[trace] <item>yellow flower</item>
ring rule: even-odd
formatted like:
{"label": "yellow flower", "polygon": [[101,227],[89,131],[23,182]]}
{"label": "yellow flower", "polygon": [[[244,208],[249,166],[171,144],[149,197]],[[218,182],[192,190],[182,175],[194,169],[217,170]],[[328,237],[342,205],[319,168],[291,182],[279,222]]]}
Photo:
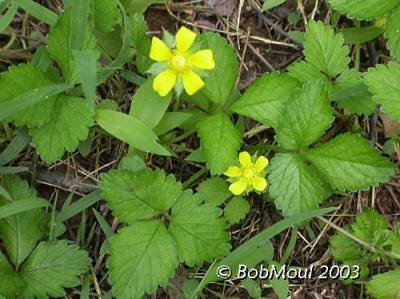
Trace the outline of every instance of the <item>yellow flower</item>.
{"label": "yellow flower", "polygon": [[150,52],[150,58],[155,61],[165,63],[166,68],[156,76],[153,82],[153,89],[161,96],[166,96],[174,87],[178,80],[182,80],[183,87],[188,94],[192,95],[204,86],[204,82],[194,70],[198,69],[205,70],[212,70],[215,66],[213,52],[209,49],[200,50],[192,54],[190,51],[196,37],[196,33],[183,26],[180,28],[175,37],[175,48],[171,49],[161,40],[157,37],[153,37]]}
{"label": "yellow flower", "polygon": [[224,174],[232,179],[233,183],[229,186],[229,190],[235,195],[240,195],[244,193],[244,192],[248,193],[253,190],[260,192],[264,191],[267,186],[267,182],[265,178],[265,170],[268,164],[268,159],[263,156],[258,157],[255,163],[252,162],[252,158],[248,152],[241,152],[239,155],[239,162],[241,167],[235,166],[230,166]]}

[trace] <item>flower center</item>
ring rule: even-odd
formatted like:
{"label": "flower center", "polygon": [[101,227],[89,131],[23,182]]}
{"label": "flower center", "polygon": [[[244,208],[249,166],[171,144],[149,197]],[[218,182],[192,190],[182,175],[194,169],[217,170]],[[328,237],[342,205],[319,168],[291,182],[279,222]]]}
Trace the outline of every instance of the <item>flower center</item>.
{"label": "flower center", "polygon": [[253,178],[255,174],[255,172],[253,168],[251,167],[252,168],[247,168],[243,170],[243,177],[249,180]]}
{"label": "flower center", "polygon": [[187,67],[187,61],[186,59],[183,55],[177,54],[173,56],[172,57],[170,61],[170,66],[174,71],[179,72],[183,72]]}

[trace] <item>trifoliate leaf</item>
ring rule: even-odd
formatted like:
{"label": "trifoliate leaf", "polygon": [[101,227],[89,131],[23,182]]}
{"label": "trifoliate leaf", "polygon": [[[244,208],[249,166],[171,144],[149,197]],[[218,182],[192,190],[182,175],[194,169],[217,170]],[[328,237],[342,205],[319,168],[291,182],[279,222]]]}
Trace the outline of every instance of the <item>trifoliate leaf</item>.
{"label": "trifoliate leaf", "polygon": [[95,0],[94,3],[95,25],[97,30],[107,33],[114,31],[115,26],[121,21],[121,17],[118,6],[119,0]]}
{"label": "trifoliate leaf", "polygon": [[350,62],[348,47],[344,45],[344,39],[341,33],[335,33],[333,29],[319,21],[318,22],[312,21],[307,26],[304,45],[304,53],[306,60],[328,76],[333,77],[348,69],[348,65]]}
{"label": "trifoliate leaf", "polygon": [[385,35],[387,36],[388,40],[388,47],[390,50],[391,55],[397,58],[400,58],[400,5],[393,13],[389,18],[386,25],[386,30]]}
{"label": "trifoliate leaf", "polygon": [[210,49],[213,51],[214,59],[216,63],[214,69],[206,72],[208,77],[204,78],[205,85],[199,92],[206,97],[210,101],[222,105],[227,101],[231,94],[238,75],[236,55],[232,47],[227,43],[226,39],[215,33],[206,32],[202,34],[200,37],[202,44],[202,48],[206,49]]}
{"label": "trifoliate leaf", "polygon": [[364,254],[364,252],[360,245],[359,245],[349,238],[341,234],[336,234],[330,238],[330,242],[331,248],[330,246],[331,253],[335,260],[343,262],[358,261]]}
{"label": "trifoliate leaf", "polygon": [[396,168],[391,162],[381,156],[378,150],[372,148],[368,142],[358,134],[351,134],[347,133],[336,137],[325,144],[312,149],[305,154],[306,157],[323,175],[332,188],[343,191],[348,190],[348,191],[365,190],[371,186],[375,186],[381,183],[386,182],[394,175]]}
{"label": "trifoliate leaf", "polygon": [[64,288],[70,288],[79,285],[80,281],[79,277],[82,273],[87,271],[90,263],[90,259],[87,252],[79,249],[77,245],[68,245],[66,241],[47,241],[39,244],[22,268],[21,274],[26,286],[23,293],[23,298],[34,298],[63,297],[65,293]]}
{"label": "trifoliate leaf", "polygon": [[239,222],[246,217],[247,214],[250,210],[250,206],[247,200],[244,199],[240,197],[234,197],[233,199],[228,202],[225,206],[224,210],[224,214],[225,218],[229,221],[230,224],[235,224]]}
{"label": "trifoliate leaf", "polygon": [[154,171],[144,171],[137,174],[127,170],[116,170],[102,176],[100,187],[104,196],[113,212],[114,216],[118,217],[121,222],[130,223],[137,220],[150,219],[155,216],[164,214],[171,208],[182,194],[182,188],[181,183],[177,182],[173,175],[166,176],[165,172],[161,170]]}
{"label": "trifoliate leaf", "polygon": [[200,123],[198,133],[200,137],[201,145],[206,157],[207,165],[210,170],[212,175],[217,175],[221,174],[228,169],[228,167],[234,164],[237,158],[237,152],[240,148],[241,138],[238,132],[227,115],[220,113],[204,118]]}
{"label": "trifoliate leaf", "polygon": [[[0,102],[11,100],[13,98],[36,89],[39,88],[49,86],[54,84],[45,74],[30,64],[19,64],[21,65],[11,67],[7,72],[2,73],[0,81]],[[14,114],[13,118],[16,124],[20,126],[36,127],[44,124],[49,121],[53,113],[53,109],[56,96],[52,96],[47,99],[44,99],[38,103],[28,108],[22,110]]]}
{"label": "trifoliate leaf", "polygon": [[333,112],[323,83],[320,81],[312,81],[304,84],[303,89],[294,95],[294,99],[287,102],[282,111],[278,120],[278,125],[276,129],[276,139],[283,148],[290,150],[307,147],[320,138],[331,125],[334,120]]}
{"label": "trifoliate leaf", "polygon": [[364,241],[374,245],[375,233],[381,230],[388,230],[388,223],[387,219],[383,216],[379,215],[377,211],[373,209],[366,209],[362,214],[357,215],[356,220],[351,226],[353,233],[355,236]]}
{"label": "trifoliate leaf", "polygon": [[0,275],[1,279],[0,290],[0,299],[2,295],[6,298],[15,298],[17,294],[21,293],[24,285],[23,281],[18,273],[14,271],[11,266],[6,259],[4,255],[0,251]]}
{"label": "trifoliate leaf", "polygon": [[118,233],[112,237],[109,249],[110,255],[108,266],[110,273],[110,281],[113,287],[113,293],[116,298],[139,299],[143,297],[144,293],[152,294],[158,287],[166,285],[169,279],[174,276],[175,271],[179,264],[174,241],[168,232],[163,223],[156,221],[138,221],[129,227],[121,229]]}
{"label": "trifoliate leaf", "polygon": [[298,81],[285,74],[275,73],[267,74],[256,80],[250,87],[246,89],[245,93],[232,105],[231,110],[237,113],[248,117],[258,121],[268,126],[275,126],[282,107],[294,90],[300,85]]}
{"label": "trifoliate leaf", "polygon": [[367,290],[370,295],[377,299],[400,299],[400,283],[399,285],[400,277],[400,269],[395,269],[395,270],[373,276],[371,280],[367,283]]}
{"label": "trifoliate leaf", "polygon": [[386,113],[394,119],[396,120],[400,120],[400,100],[399,102],[400,94],[400,64],[395,62],[390,62],[387,66],[379,65],[375,68],[370,68],[365,76],[365,79],[367,83],[369,90],[374,96],[373,98],[375,102],[382,105],[382,111]]}
{"label": "trifoliate leaf", "polygon": [[[369,115],[375,112],[375,104],[372,100],[372,94],[366,90],[360,90],[356,93],[352,93],[353,89],[357,88],[363,83],[362,74],[355,69],[351,69],[341,74],[337,79],[335,85],[335,93],[333,96],[344,93],[345,91],[349,91],[349,95],[340,99],[336,101],[339,107],[340,107],[358,115]],[[363,86],[365,87],[365,83]]]}
{"label": "trifoliate leaf", "polygon": [[[48,51],[61,69],[64,77],[69,82],[76,82],[78,77],[72,50],[83,50],[90,49],[94,50],[96,47],[96,39],[87,27],[85,31],[84,37],[82,49],[73,49],[72,44],[71,37],[74,33],[72,23],[77,20],[72,19],[73,16],[71,11],[67,11],[60,16],[56,25],[52,29],[48,36]],[[97,55],[98,57],[100,53],[96,50]]]}
{"label": "trifoliate leaf", "polygon": [[[42,208],[38,208],[17,214],[0,220],[0,233],[3,243],[7,250],[8,255],[13,263],[18,266],[28,257],[37,243],[44,235],[48,218],[47,217]],[[1,185],[7,192],[13,202],[30,198],[36,198],[36,191],[29,188],[28,184],[17,177],[11,176],[3,176],[1,179]],[[10,203],[7,199],[0,196],[0,206]]]}
{"label": "trifoliate leaf", "polygon": [[226,225],[224,218],[220,217],[222,211],[212,204],[202,203],[198,196],[193,196],[191,191],[187,190],[184,194],[177,202],[172,209],[170,221],[169,230],[175,241],[176,241],[179,259],[190,266],[200,266],[206,261],[216,258],[222,257],[229,253],[230,248],[229,239],[229,234],[225,231]]}
{"label": "trifoliate leaf", "polygon": [[383,1],[377,0],[351,0],[353,1],[345,0],[328,0],[334,9],[352,19],[354,18],[358,20],[369,20],[377,18],[383,16],[390,11],[400,4],[400,0],[387,0]]}
{"label": "trifoliate leaf", "polygon": [[272,160],[269,169],[268,181],[271,183],[269,191],[271,196],[275,201],[276,207],[281,210],[284,215],[288,217],[303,212],[317,209],[319,205],[327,196],[327,192],[324,187],[324,183],[321,179],[319,174],[310,166],[305,163],[298,155],[289,153],[282,153],[275,156]]}
{"label": "trifoliate leaf", "polygon": [[91,108],[88,102],[81,98],[62,95],[57,99],[54,109],[51,120],[42,127],[31,129],[30,132],[33,141],[43,161],[51,163],[62,157],[65,151],[72,152],[78,147],[80,141],[87,139],[89,128],[94,123],[94,112]]}
{"label": "trifoliate leaf", "polygon": [[212,203],[217,206],[221,204],[231,197],[232,197],[232,193],[228,190],[228,185],[225,180],[220,177],[213,177],[204,181],[198,186],[197,190],[197,194],[201,200],[207,203]]}

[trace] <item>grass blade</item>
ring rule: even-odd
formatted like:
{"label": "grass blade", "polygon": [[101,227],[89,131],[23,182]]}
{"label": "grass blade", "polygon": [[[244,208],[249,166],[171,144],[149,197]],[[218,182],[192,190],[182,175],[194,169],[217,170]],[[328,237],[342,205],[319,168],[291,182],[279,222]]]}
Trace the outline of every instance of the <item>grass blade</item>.
{"label": "grass blade", "polygon": [[28,131],[23,128],[19,130],[17,135],[11,142],[4,151],[0,153],[0,166],[2,166],[8,163],[12,160],[17,157],[20,152],[29,144],[30,140],[30,136],[28,135]]}
{"label": "grass blade", "polygon": [[20,5],[20,7],[24,10],[29,14],[39,20],[51,26],[55,25],[58,19],[58,15],[52,11],[41,5],[31,0],[17,0],[16,3]]}
{"label": "grass blade", "polygon": [[59,94],[63,92],[72,88],[73,86],[65,84],[57,84],[35,89],[6,101],[0,103],[0,121],[1,121],[19,111],[34,105],[46,99],[47,97]]}
{"label": "grass blade", "polygon": [[42,208],[50,206],[50,204],[46,200],[38,198],[29,198],[31,199],[27,199],[14,201],[10,203],[0,207],[0,219],[1,219],[15,215],[26,211],[38,208]]}
{"label": "grass blade", "polygon": [[17,11],[19,6],[17,3],[13,2],[5,14],[0,17],[0,33],[4,32],[12,21]]}

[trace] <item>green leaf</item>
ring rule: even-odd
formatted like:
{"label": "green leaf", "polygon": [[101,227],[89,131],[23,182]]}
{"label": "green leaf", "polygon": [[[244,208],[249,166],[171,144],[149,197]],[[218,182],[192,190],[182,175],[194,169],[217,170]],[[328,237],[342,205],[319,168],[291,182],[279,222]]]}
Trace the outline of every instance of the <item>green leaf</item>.
{"label": "green leaf", "polygon": [[379,27],[371,26],[367,26],[369,27],[356,27],[344,28],[341,32],[344,38],[344,43],[347,44],[361,44],[373,40],[383,33],[385,31],[383,28]]}
{"label": "green leaf", "polygon": [[131,106],[130,115],[136,118],[141,121],[145,124],[152,130],[160,121],[164,115],[171,101],[172,97],[172,93],[171,93],[165,97],[161,97],[158,93],[154,91],[152,85],[153,79],[148,79],[143,83],[133,96]]}
{"label": "green leaf", "polygon": [[237,158],[237,152],[240,148],[241,140],[239,133],[234,126],[228,116],[221,113],[207,117],[200,122],[198,133],[200,137],[201,146],[205,154],[207,165],[210,170],[212,175],[217,175],[221,174],[228,169],[228,167],[234,164]]}
{"label": "green leaf", "polygon": [[19,7],[18,3],[14,2],[13,2],[6,12],[2,16],[1,14],[0,23],[0,33],[2,33],[6,30],[9,25],[13,20],[15,15],[17,12]]}
{"label": "green leaf", "polygon": [[362,74],[355,69],[351,69],[342,73],[337,79],[335,85],[334,92],[331,99],[335,99],[335,97],[341,96],[341,98],[336,101],[339,107],[347,110],[358,115],[369,115],[375,112],[375,104],[372,100],[372,96],[364,82],[362,78]]}
{"label": "green leaf", "polygon": [[51,120],[42,127],[31,129],[30,132],[33,141],[43,161],[50,163],[54,162],[63,156],[65,151],[72,152],[78,147],[79,142],[86,139],[88,135],[90,126],[93,124],[93,115],[94,113],[89,104],[89,103],[81,98],[62,95],[57,100],[54,109]]}
{"label": "green leaf", "polygon": [[116,25],[120,23],[121,19],[120,11],[118,7],[119,1],[117,0],[95,0],[94,5],[95,23],[96,29],[104,33],[113,32]]}
{"label": "green leaf", "polygon": [[129,13],[144,13],[148,7],[152,5],[153,4],[159,4],[166,3],[166,0],[122,0],[121,2],[123,3],[126,9]]}
{"label": "green leaf", "polygon": [[252,298],[258,299],[262,298],[261,295],[261,291],[260,287],[257,282],[249,278],[247,278],[242,281],[243,286],[246,290],[251,299]]}
{"label": "green leaf", "polygon": [[58,19],[58,15],[49,9],[44,6],[37,3],[32,0],[13,0],[18,4],[19,4],[21,8],[34,17],[39,20],[43,22],[52,26],[56,23]]}
{"label": "green leaf", "polygon": [[333,77],[348,69],[348,65],[350,62],[348,46],[344,46],[344,39],[342,34],[338,33],[335,34],[334,30],[320,21],[316,22],[312,20],[307,26],[305,36],[304,48],[304,53],[306,60],[328,76]]}
{"label": "green leaf", "polygon": [[281,113],[278,121],[278,125],[276,129],[276,139],[281,146],[286,149],[291,150],[302,148],[306,148],[320,138],[331,125],[334,120],[333,112],[329,102],[324,84],[320,81],[312,81],[305,84],[301,90],[295,95],[293,99],[287,102]]}
{"label": "green leaf", "polygon": [[332,188],[344,191],[349,191],[364,190],[372,186],[376,186],[380,183],[386,182],[394,175],[396,168],[391,162],[381,156],[378,150],[371,148],[370,143],[359,135],[347,133],[336,137],[325,144],[312,149],[305,154],[306,157],[323,175]]}
{"label": "green leaf", "polygon": [[180,198],[172,208],[169,230],[175,241],[176,241],[179,259],[191,267],[195,265],[200,267],[204,262],[215,258],[222,257],[229,253],[230,248],[229,239],[229,234],[225,231],[226,227],[224,218],[220,217],[222,211],[212,204],[203,204],[201,199],[197,196],[193,196],[191,191],[187,190]]}
{"label": "green leaf", "polygon": [[130,223],[139,220],[150,219],[155,216],[162,215],[167,212],[172,207],[182,194],[182,187],[181,183],[177,182],[173,175],[167,176],[164,171],[158,170],[154,172],[150,171],[143,171],[138,174],[125,170],[116,170],[102,176],[100,187],[103,194],[113,212],[114,216],[119,218],[121,222]]}
{"label": "green leaf", "polygon": [[24,199],[16,201],[13,201],[0,207],[0,220],[20,213],[34,209],[47,207],[50,206],[49,202],[46,200],[39,198],[34,197],[32,198]]}
{"label": "green leaf", "polygon": [[[53,110],[56,97],[54,96],[50,96],[44,91],[55,85],[45,74],[38,70],[32,64],[20,64],[20,65],[12,67],[6,72],[2,73],[0,81],[0,103],[5,105],[5,107],[0,106],[2,110],[9,110],[15,112],[12,117],[17,125],[22,126],[34,127],[41,126],[50,120],[53,113]],[[13,106],[24,105],[24,101],[26,106],[16,110]]]}
{"label": "green leaf", "polygon": [[275,126],[283,105],[296,88],[300,86],[297,80],[290,77],[286,74],[274,73],[267,74],[258,79],[248,87],[243,95],[231,106],[231,110],[237,113],[248,117],[258,121],[267,126]]}
{"label": "green leaf", "polygon": [[18,273],[14,271],[11,266],[6,259],[6,258],[0,251],[0,276],[2,281],[0,287],[0,299],[2,295],[6,298],[15,298],[16,295],[20,293],[24,286],[24,284],[21,278]]}
{"label": "green leaf", "polygon": [[[43,237],[47,222],[47,217],[42,208],[37,208],[14,215],[0,220],[0,234],[9,256],[12,262],[18,266],[25,260],[32,251],[38,241]],[[1,185],[8,193],[13,203],[16,202],[29,199],[40,201],[37,197],[34,189],[30,189],[27,183],[14,176],[3,176],[1,180]],[[0,197],[0,207],[10,203],[8,199]]]}
{"label": "green leaf", "polygon": [[[82,47],[74,48],[73,39],[78,33],[74,31],[74,21],[72,11],[66,11],[60,16],[58,21],[51,31],[48,36],[48,48],[49,52],[62,71],[64,78],[69,82],[76,82],[78,77],[75,61],[73,55],[73,50],[95,50],[96,46],[96,39],[90,32],[89,28],[86,23],[83,26],[83,36],[79,36],[82,41]],[[100,54],[97,50],[95,52],[97,59]]]}
{"label": "green leaf", "polygon": [[22,267],[21,274],[26,286],[23,293],[23,298],[34,298],[63,297],[65,294],[64,288],[69,288],[74,287],[80,284],[79,276],[83,273],[87,271],[90,263],[87,252],[74,245],[68,245],[66,241],[47,241],[39,244],[35,249],[24,266]]}
{"label": "green leaf", "polygon": [[10,162],[14,159],[17,158],[21,151],[25,149],[25,148],[30,142],[30,137],[29,137],[26,128],[22,128],[18,130],[16,135],[8,145],[0,154],[0,166],[2,166]]}
{"label": "green leaf", "polygon": [[365,76],[365,79],[368,86],[369,91],[374,95],[373,100],[377,103],[382,105],[382,111],[384,112],[396,120],[400,120],[400,100],[399,102],[400,94],[400,64],[395,62],[389,62],[388,66],[379,65],[375,68],[370,68]]}
{"label": "green leaf", "polygon": [[357,215],[356,220],[351,226],[353,233],[356,237],[370,244],[374,244],[375,233],[382,230],[387,230],[389,225],[387,219],[383,216],[379,215],[377,211],[373,209],[366,209],[362,214]]}
{"label": "green leaf", "polygon": [[205,85],[199,92],[206,97],[210,101],[217,104],[222,105],[227,101],[231,94],[235,84],[238,74],[237,67],[237,61],[235,53],[231,45],[227,43],[226,39],[222,38],[219,34],[208,32],[201,34],[200,38],[202,43],[202,48],[207,49],[211,49],[213,52],[216,65],[214,69],[206,72],[208,77],[204,78]]}
{"label": "green leaf", "polygon": [[329,239],[330,245],[330,250],[335,260],[343,262],[357,261],[361,259],[365,253],[362,247],[349,238],[341,234],[336,234]]}
{"label": "green leaf", "polygon": [[231,197],[232,197],[232,193],[228,190],[228,185],[225,180],[220,177],[212,177],[202,182],[197,188],[197,194],[200,198],[202,200],[207,203],[212,203],[217,206],[221,204]]}
{"label": "green leaf", "polygon": [[176,249],[174,245],[174,241],[163,224],[158,221],[144,221],[142,222],[135,222],[132,226],[122,229],[115,235],[111,238],[110,253],[108,267],[110,271],[110,281],[113,287],[113,292],[116,298],[142,298],[145,293],[151,294],[156,291],[159,285],[163,286],[167,284],[168,280],[174,276],[175,270],[179,265]]}
{"label": "green leaf", "polygon": [[97,68],[97,57],[95,51],[90,49],[91,50],[81,50],[83,51],[74,50],[73,54],[75,61],[79,78],[79,80],[82,84],[82,88],[86,98],[88,102],[94,106],[96,98],[96,88],[97,84],[96,80]]}
{"label": "green leaf", "polygon": [[386,26],[386,29],[385,34],[388,39],[388,47],[390,50],[390,52],[393,57],[400,58],[400,7],[398,7],[391,15],[388,19]]}
{"label": "green leaf", "polygon": [[158,137],[169,132],[174,129],[179,127],[181,125],[187,121],[192,117],[192,113],[178,112],[167,112],[159,122],[155,128],[154,127],[154,131]]}
{"label": "green leaf", "polygon": [[96,121],[106,131],[117,138],[127,143],[131,146],[145,152],[150,152],[161,155],[169,156],[171,154],[164,147],[157,143],[158,138],[152,130],[145,124],[133,116],[127,115],[123,113],[110,110],[101,109],[97,110]]}
{"label": "green leaf", "polygon": [[243,219],[244,219],[250,210],[250,206],[247,200],[240,197],[235,197],[229,201],[225,206],[224,210],[224,214],[225,218],[229,221],[230,224],[234,224],[238,223]]}
{"label": "green leaf", "polygon": [[399,285],[400,277],[400,269],[395,269],[395,270],[373,276],[371,280],[367,283],[367,290],[370,295],[377,299],[400,299],[400,283]]}
{"label": "green leaf", "polygon": [[318,208],[319,204],[327,197],[327,192],[324,187],[325,182],[321,180],[320,175],[311,166],[306,164],[298,155],[289,153],[282,153],[276,155],[272,160],[269,169],[269,174],[268,179],[271,185],[269,191],[271,196],[274,200],[276,207],[286,216],[291,216]]}
{"label": "green leaf", "polygon": [[383,16],[390,11],[400,4],[400,0],[387,0],[383,1],[375,0],[354,0],[350,1],[346,0],[328,0],[334,9],[352,19],[363,20],[371,20]]}
{"label": "green leaf", "polygon": [[269,10],[282,4],[287,1],[285,0],[265,0],[263,5],[262,8],[264,10]]}

